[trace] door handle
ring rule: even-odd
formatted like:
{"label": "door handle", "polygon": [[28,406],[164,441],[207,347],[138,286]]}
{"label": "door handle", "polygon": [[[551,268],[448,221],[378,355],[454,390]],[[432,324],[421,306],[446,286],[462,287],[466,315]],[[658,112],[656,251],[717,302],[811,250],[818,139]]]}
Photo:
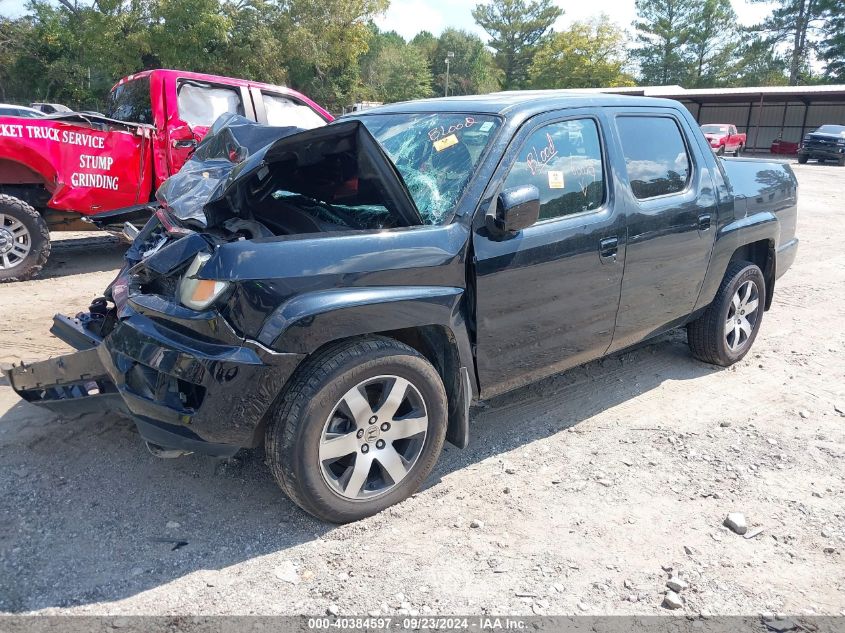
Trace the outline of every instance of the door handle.
{"label": "door handle", "polygon": [[610,237],[600,240],[599,245],[599,253],[601,261],[605,263],[610,261],[615,262],[618,254],[618,237]]}
{"label": "door handle", "polygon": [[711,225],[711,214],[706,213],[698,215],[698,227],[700,231],[706,231],[710,229]]}
{"label": "door handle", "polygon": [[178,149],[194,149],[197,147],[198,143],[196,139],[186,139],[184,140],[172,140],[171,144],[173,148]]}

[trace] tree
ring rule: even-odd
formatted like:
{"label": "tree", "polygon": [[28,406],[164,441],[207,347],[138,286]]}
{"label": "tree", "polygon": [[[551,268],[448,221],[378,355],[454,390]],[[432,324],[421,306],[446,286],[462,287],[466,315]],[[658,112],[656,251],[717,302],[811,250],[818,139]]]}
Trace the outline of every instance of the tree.
{"label": "tree", "polygon": [[366,23],[387,8],[388,0],[323,0],[316,2],[309,0],[280,0],[278,19],[274,26],[285,57],[279,62],[286,64],[291,85],[326,106],[338,108],[352,102],[360,82],[358,60],[367,50],[370,33]]}
{"label": "tree", "polygon": [[845,81],[845,0],[826,0],[823,7],[828,17],[823,29],[824,35],[819,47],[820,58],[825,62],[824,71],[825,81],[840,83]]}
{"label": "tree", "polygon": [[553,4],[552,0],[494,0],[489,4],[478,4],[472,11],[473,18],[492,37],[488,44],[496,53],[495,60],[503,74],[502,85],[503,89],[514,89],[522,87],[527,81],[528,73],[537,46],[545,36],[549,34],[555,21],[563,15],[563,11]]}
{"label": "tree", "polygon": [[407,44],[403,40],[401,43],[389,42],[382,47],[372,65],[371,74],[366,79],[376,100],[387,102],[405,101],[431,96],[431,74],[426,60],[423,54],[417,47]]}
{"label": "tree", "polygon": [[416,35],[410,42],[410,44],[418,48],[426,58],[430,66],[434,59],[435,52],[438,45],[439,39],[430,32],[425,30],[423,30]]}
{"label": "tree", "polygon": [[225,14],[223,5],[217,0],[159,0],[152,10],[152,25],[150,31],[150,50],[155,59],[154,65],[175,68],[188,68],[197,72],[218,72],[229,51],[229,38],[233,25],[230,16]]}
{"label": "tree", "polygon": [[722,85],[726,82],[734,70],[734,64],[741,37],[737,16],[729,0],[701,0],[694,8],[691,15],[691,22],[695,27],[689,29],[688,44],[691,61],[688,82],[689,87],[701,88]]}
{"label": "tree", "polygon": [[446,60],[448,53],[453,53],[449,66],[449,95],[479,94],[497,90],[499,85],[498,79],[499,73],[492,56],[479,37],[466,31],[451,28],[443,31],[433,52],[430,62],[436,88],[435,93],[443,94],[445,86]]}
{"label": "tree", "polygon": [[[763,23],[754,28],[758,31],[765,34],[769,42],[774,46],[785,44],[788,53],[789,86],[805,83],[810,73],[810,58],[817,36],[822,32],[829,5],[825,0],[777,0],[777,5]],[[754,0],[760,2],[769,0]]]}
{"label": "tree", "polygon": [[626,86],[635,86],[634,78],[624,70],[627,59],[626,38],[624,31],[604,14],[597,19],[586,22],[575,22],[565,31],[553,34],[537,51],[530,69],[530,84],[532,88],[580,88]]}
{"label": "tree", "polygon": [[765,86],[788,85],[787,69],[788,63],[786,59],[775,50],[771,43],[753,33],[747,33],[738,50],[738,60],[736,64],[737,72],[726,84],[736,86]]}
{"label": "tree", "polygon": [[634,24],[637,34],[637,42],[641,45],[632,52],[640,64],[640,81],[645,84],[669,85],[686,83],[691,60],[687,45],[690,38],[692,29],[701,26],[692,24],[694,0],[636,0],[638,20]]}

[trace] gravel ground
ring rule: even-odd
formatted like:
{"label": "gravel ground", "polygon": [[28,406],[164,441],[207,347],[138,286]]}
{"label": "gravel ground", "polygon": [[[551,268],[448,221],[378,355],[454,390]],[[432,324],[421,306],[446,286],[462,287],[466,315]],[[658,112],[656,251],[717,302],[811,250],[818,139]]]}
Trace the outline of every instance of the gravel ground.
{"label": "gravel ground", "polygon": [[[680,331],[626,353],[604,359],[488,402],[474,410],[471,446],[462,452],[449,446],[421,492],[378,516],[342,528],[320,523],[297,509],[276,487],[258,449],[225,461],[195,456],[165,461],[148,455],[129,421],[104,413],[63,420],[18,400],[3,378],[0,388],[0,611],[9,613],[138,614],[453,614],[662,614],[671,603],[686,614],[845,614],[845,379],[845,262],[839,229],[845,229],[845,168],[795,165],[800,182],[799,257],[779,284],[752,353],[736,367],[721,370],[692,360]],[[123,249],[103,233],[57,241],[54,256],[40,280],[0,287],[0,362],[42,358],[68,349],[47,333],[54,311],[77,312],[112,279]],[[722,524],[734,512],[742,513],[748,530],[743,537]],[[667,581],[677,590],[667,599]]]}

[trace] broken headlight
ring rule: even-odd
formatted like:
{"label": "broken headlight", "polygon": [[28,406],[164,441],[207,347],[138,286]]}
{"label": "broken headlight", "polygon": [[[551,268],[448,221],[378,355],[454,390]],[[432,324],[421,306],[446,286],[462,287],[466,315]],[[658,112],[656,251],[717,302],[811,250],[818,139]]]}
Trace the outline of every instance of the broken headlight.
{"label": "broken headlight", "polygon": [[197,274],[202,267],[212,256],[207,253],[198,253],[186,270],[180,282],[178,291],[180,303],[184,306],[196,310],[205,310],[215,302],[228,287],[228,282],[222,281],[202,279],[197,278]]}

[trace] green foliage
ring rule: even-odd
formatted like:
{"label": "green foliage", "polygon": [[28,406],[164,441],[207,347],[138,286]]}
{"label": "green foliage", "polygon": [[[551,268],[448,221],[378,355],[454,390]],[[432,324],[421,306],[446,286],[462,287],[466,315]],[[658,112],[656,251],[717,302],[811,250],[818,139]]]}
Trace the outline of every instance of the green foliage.
{"label": "green foliage", "polygon": [[633,51],[640,64],[640,79],[643,84],[659,85],[682,84],[686,82],[692,58],[688,45],[693,29],[699,27],[692,20],[695,4],[695,0],[635,0],[638,18],[634,25],[637,32],[637,41],[640,46]]}
{"label": "green foliage", "polygon": [[336,112],[359,100],[396,101],[443,94],[449,52],[449,94],[471,94],[526,87],[581,87],[631,84],[627,60],[638,62],[641,84],[678,84],[694,87],[845,81],[845,0],[777,0],[768,18],[752,29],[739,29],[730,0],[637,0],[636,43],[629,47],[621,29],[604,16],[593,22],[575,23],[558,35],[551,28],[562,13],[553,0],[492,0],[474,7],[473,18],[492,36],[487,46],[477,35],[451,28],[437,36],[423,30],[408,43],[396,32],[381,32],[372,20],[387,9],[389,0],[52,0],[28,0],[26,16],[14,19],[0,16],[0,100],[13,102],[58,101],[78,109],[101,110],[108,90],[121,77],[141,70],[166,67],[213,73],[293,86]]}
{"label": "green foliage", "polygon": [[400,38],[401,42],[388,41],[382,45],[371,64],[366,67],[365,83],[371,91],[368,96],[373,100],[385,102],[405,101],[431,96],[431,75],[427,61],[421,50],[414,46],[407,44]]}
{"label": "green foliage", "polygon": [[723,85],[735,71],[734,64],[741,39],[741,33],[737,22],[738,18],[729,0],[701,0],[693,9],[691,17],[692,28],[689,29],[687,44],[689,51],[690,65],[686,84],[690,87],[699,88]]}
{"label": "green foliage", "polygon": [[838,4],[822,0],[777,0],[776,5],[772,12],[756,30],[765,36],[765,41],[773,47],[782,46],[787,50],[789,85],[807,83],[811,75],[810,65],[811,55],[816,46],[819,35],[824,32],[830,12],[829,7]]}
{"label": "green foliage", "polygon": [[587,22],[575,22],[565,31],[553,34],[537,50],[530,68],[530,84],[532,88],[580,88],[626,86],[635,86],[634,78],[624,70],[627,61],[626,38],[624,31],[603,14],[598,19]]}
{"label": "green foliage", "polygon": [[492,56],[478,36],[465,31],[450,28],[445,30],[440,36],[429,60],[434,78],[435,92],[441,96],[445,91],[446,59],[449,52],[454,54],[449,63],[449,95],[480,94],[498,90],[500,73],[496,67]]}
{"label": "green foliage", "polygon": [[359,82],[358,58],[367,51],[371,34],[368,22],[371,17],[384,11],[388,5],[388,0],[291,0],[282,0],[276,25],[285,55],[291,84],[319,102],[336,109],[353,101]]}
{"label": "green foliage", "polygon": [[777,53],[770,43],[752,33],[747,33],[737,52],[738,60],[735,65],[738,70],[736,75],[726,83],[731,86],[775,86],[788,84],[787,66],[788,62],[783,56]]}
{"label": "green foliage", "polygon": [[502,87],[507,90],[523,87],[528,81],[528,71],[538,46],[549,33],[556,20],[564,14],[551,0],[493,0],[488,4],[477,4],[472,13],[475,20],[492,37],[488,45],[496,52],[495,61],[502,73]]}
{"label": "green foliage", "polygon": [[836,83],[845,82],[845,0],[824,0],[823,6],[827,19],[823,32],[823,36],[819,46],[820,56],[824,63],[824,77],[826,81]]}

